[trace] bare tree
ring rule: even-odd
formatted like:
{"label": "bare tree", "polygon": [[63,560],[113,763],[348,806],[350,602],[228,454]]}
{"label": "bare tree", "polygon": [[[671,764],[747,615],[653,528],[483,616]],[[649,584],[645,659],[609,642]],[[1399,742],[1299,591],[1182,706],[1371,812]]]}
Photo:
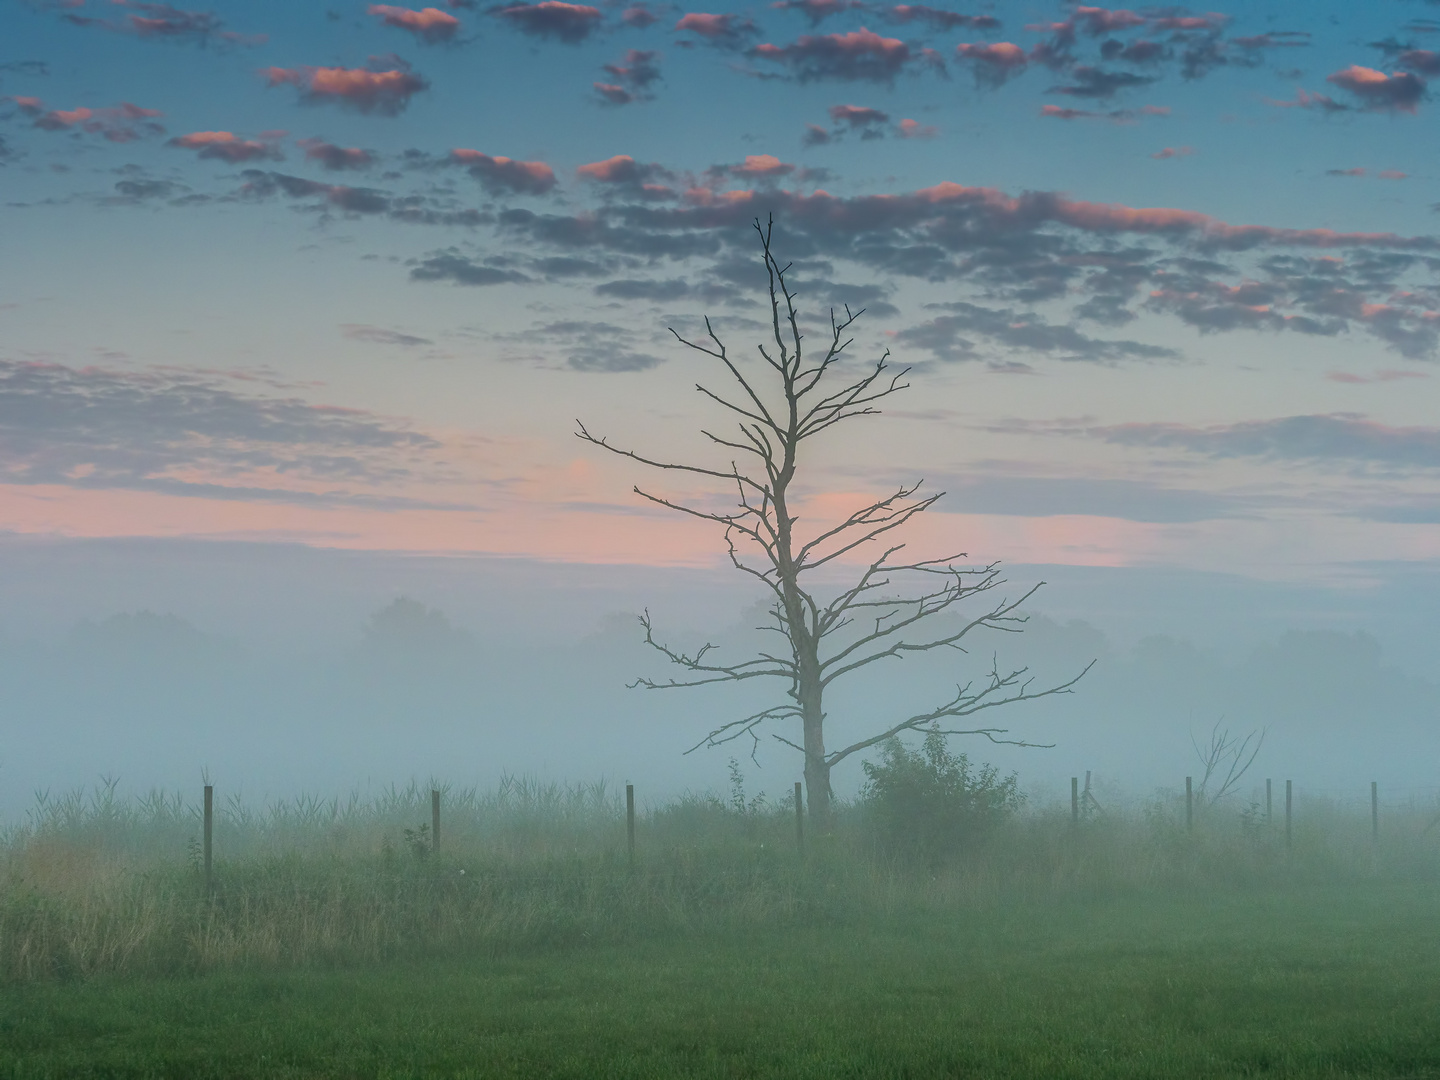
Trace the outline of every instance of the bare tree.
{"label": "bare tree", "polygon": [[1262,748],[1265,736],[1265,730],[1251,731],[1242,739],[1232,736],[1228,728],[1222,730],[1223,717],[1213,726],[1208,743],[1203,746],[1191,734],[1192,745],[1203,767],[1203,774],[1196,792],[1197,803],[1202,807],[1212,806],[1233,793]]}
{"label": "bare tree", "polygon": [[[890,534],[934,505],[943,493],[920,496],[920,483],[908,484],[808,536],[798,533],[792,502],[803,444],[840,424],[879,413],[878,403],[907,387],[907,369],[892,373],[888,351],[857,377],[845,375],[841,360],[853,340],[846,335],[862,311],[831,312],[830,339],[817,361],[805,357],[794,293],[771,248],[773,222],[755,222],[768,279],[773,344],[759,345],[760,379],[741,370],[706,318],[708,340],[690,341],[671,329],[679,343],[717,361],[735,384],[724,394],[697,383],[697,390],[738,421],[738,436],[701,432],[732,459],[728,466],[710,467],[660,460],[612,444],[577,421],[579,438],[653,469],[720,481],[734,491],[735,503],[723,511],[634,488],[648,501],[721,526],[733,567],[759,581],[773,598],[768,629],[781,635],[787,647],[732,664],[713,659],[710,643],[689,654],[656,639],[648,610],[642,618],[646,642],[687,673],[681,679],[639,679],[634,685],[657,690],[773,677],[788,684],[787,701],[717,727],[691,749],[724,744],[748,735],[753,741],[769,721],[799,721],[799,741],[773,731],[772,737],[802,752],[810,811],[821,823],[830,820],[830,770],[844,759],[906,731],[939,730],[948,735],[977,735],[1008,745],[1040,745],[1007,738],[1006,728],[955,726],[955,722],[1000,706],[1068,692],[1091,665],[1064,683],[1036,691],[1025,667],[1003,672],[993,660],[987,676],[957,685],[954,693],[932,709],[893,719],[875,733],[837,749],[826,749],[825,696],[835,682],[873,663],[941,649],[965,650],[961,642],[979,628],[1015,632],[1027,618],[1015,613],[1043,582],[1013,600],[988,597],[1004,583],[997,563],[977,567],[960,564],[965,555],[910,561]],[[880,551],[851,584],[823,600],[809,584],[814,572],[866,547]],[[916,639],[906,636],[966,601],[980,601],[982,610]]]}

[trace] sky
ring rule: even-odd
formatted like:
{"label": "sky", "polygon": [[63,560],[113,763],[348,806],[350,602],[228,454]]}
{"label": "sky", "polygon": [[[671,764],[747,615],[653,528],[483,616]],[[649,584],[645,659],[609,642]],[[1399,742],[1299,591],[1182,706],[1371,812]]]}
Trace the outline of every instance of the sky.
{"label": "sky", "polygon": [[[1212,642],[1299,629],[1365,630],[1420,675],[1432,657],[1440,564],[1440,239],[1435,82],[1440,76],[1440,4],[1423,0],[1116,9],[1053,3],[945,5],[809,0],[692,9],[665,4],[301,4],[251,0],[192,9],[135,0],[7,0],[0,15],[0,573],[27,598],[3,629],[155,606],[229,633],[257,594],[276,606],[246,626],[319,625],[294,611],[338,596],[287,569],[297,549],[388,558],[386,575],[351,572],[343,619],[351,634],[420,557],[448,560],[423,600],[443,607],[474,558],[563,567],[545,588],[588,579],[622,611],[643,606],[646,576],[569,578],[587,567],[719,573],[724,550],[706,526],[649,509],[631,491],[641,474],[574,438],[576,423],[657,456],[704,462],[714,413],[694,387],[717,373],[672,335],[702,333],[704,316],[743,364],[764,339],[763,272],[752,222],[770,218],[814,343],[834,309],[862,310],[848,354],[856,372],[886,352],[911,385],[878,416],[839,429],[803,463],[801,520],[816,527],[904,480],[947,494],[909,533],[913,549],[1046,570],[1048,611],[1086,615],[1133,644],[1150,629],[1203,623]],[[251,596],[222,573],[183,590],[152,567],[214,567],[203,545],[239,545],[272,583]]]}

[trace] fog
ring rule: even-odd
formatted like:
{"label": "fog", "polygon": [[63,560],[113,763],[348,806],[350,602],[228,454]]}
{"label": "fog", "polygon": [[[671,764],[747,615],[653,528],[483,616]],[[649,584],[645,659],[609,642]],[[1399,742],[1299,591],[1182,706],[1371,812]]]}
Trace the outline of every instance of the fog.
{"label": "fog", "polygon": [[[800,776],[799,754],[770,738],[684,754],[715,726],[779,698],[781,685],[651,691],[625,688],[636,675],[671,675],[644,646],[636,614],[648,606],[660,636],[690,650],[708,640],[737,660],[758,642],[759,597],[731,572],[556,564],[514,559],[411,557],[318,550],[295,545],[148,541],[43,541],[13,538],[0,543],[5,701],[0,764],[0,817],[16,821],[40,791],[62,791],[118,776],[120,792],[197,788],[206,773],[223,794],[252,799],[371,790],[411,780],[489,786],[505,772],[549,779],[634,781],[643,800],[725,785],[729,757],[741,758],[753,789],[779,793]],[[976,736],[955,743],[973,757],[1019,773],[1022,785],[1040,799],[1068,794],[1068,777],[1090,771],[1109,798],[1175,787],[1199,768],[1192,744],[1219,722],[1235,734],[1266,732],[1253,777],[1290,778],[1312,791],[1359,800],[1376,779],[1390,798],[1431,797],[1440,786],[1440,687],[1432,678],[1436,580],[1399,566],[1376,566],[1367,578],[1318,586],[1163,570],[1007,566],[1009,596],[1043,579],[1024,633],[970,640],[970,652],[877,664],[829,690],[827,736],[832,749],[943,699],[958,681],[983,677],[993,657],[1002,669],[1028,666],[1038,688],[1062,682],[1097,660],[1073,693],[991,712],[976,722],[1051,748],[998,747]],[[833,783],[843,797],[859,789],[863,753],[838,766]]]}

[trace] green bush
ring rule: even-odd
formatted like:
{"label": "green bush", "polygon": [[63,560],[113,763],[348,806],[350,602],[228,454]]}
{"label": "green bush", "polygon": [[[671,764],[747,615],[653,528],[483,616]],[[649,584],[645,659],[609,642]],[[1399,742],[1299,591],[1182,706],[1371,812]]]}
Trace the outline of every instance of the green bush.
{"label": "green bush", "polygon": [[973,766],[965,753],[952,754],[944,734],[932,729],[918,750],[909,750],[897,736],[883,743],[881,763],[863,762],[867,780],[860,797],[887,849],[898,856],[940,862],[982,839],[989,829],[1019,808],[1023,800],[1015,773],[1002,779],[992,765]]}

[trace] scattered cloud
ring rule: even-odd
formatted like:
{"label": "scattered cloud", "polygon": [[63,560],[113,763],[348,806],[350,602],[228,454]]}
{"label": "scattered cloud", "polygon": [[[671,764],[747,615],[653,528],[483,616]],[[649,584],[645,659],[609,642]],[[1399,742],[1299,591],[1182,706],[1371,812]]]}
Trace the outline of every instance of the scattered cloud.
{"label": "scattered cloud", "polygon": [[369,151],[363,149],[342,147],[319,138],[307,138],[298,141],[298,145],[303,149],[306,160],[318,163],[328,170],[335,171],[366,169],[375,163],[375,156]]}
{"label": "scattered cloud", "polygon": [[218,160],[232,164],[257,160],[282,160],[284,156],[282,150],[274,139],[245,139],[227,131],[198,131],[170,139],[167,145],[185,149],[196,150],[198,158]]}
{"label": "scattered cloud", "polygon": [[775,0],[769,7],[778,10],[790,10],[799,11],[807,17],[813,26],[817,26],[828,17],[852,10],[863,10],[866,6],[863,0]]}
{"label": "scattered cloud", "polygon": [[955,302],[936,306],[949,312],[916,327],[898,332],[895,336],[896,343],[927,350],[940,360],[952,361],[984,359],[987,355],[977,337],[989,345],[1031,353],[1046,353],[1059,359],[1109,363],[1125,360],[1171,360],[1180,356],[1171,349],[1133,341],[1092,338],[1067,325],[1049,323],[1036,314],[988,308],[966,302]]}
{"label": "scattered cloud", "polygon": [[1368,376],[1344,372],[1331,372],[1326,375],[1326,380],[1347,384],[1359,384],[1382,383],[1405,380],[1430,378],[1428,373],[1415,371],[1390,369],[1378,371],[1372,375]]}
{"label": "scattered cloud", "polygon": [[880,110],[868,107],[849,105],[834,105],[827,110],[833,123],[855,130],[863,130],[888,123],[890,118],[888,114]]}
{"label": "scattered cloud", "polygon": [[546,341],[563,357],[565,365],[573,370],[597,374],[622,374],[648,370],[662,363],[662,359],[639,349],[630,330],[606,322],[586,320],[562,320],[533,327],[522,336],[526,342]]}
{"label": "scattered cloud", "polygon": [[1440,469],[1440,428],[1417,426],[1391,427],[1354,412],[1318,415],[1303,415],[1203,427],[1170,423],[1133,423],[1092,429],[1087,433],[1113,444],[1180,449],[1215,458],[1253,458],[1321,463],[1345,462],[1401,468]]}
{"label": "scattered cloud", "polygon": [[94,16],[85,13],[90,10],[84,0],[68,0],[55,6],[63,9],[62,20],[72,25],[96,28],[150,40],[197,45],[201,47],[251,46],[263,44],[268,40],[268,34],[246,35],[225,29],[225,24],[214,14],[183,10],[164,3],[149,3],[136,0],[108,0],[104,9],[109,16]]}
{"label": "scattered cloud", "polygon": [[291,175],[248,168],[241,173],[244,183],[237,193],[238,197],[261,199],[282,195],[296,199],[318,197],[323,205],[347,214],[368,215],[393,215],[396,210],[395,202],[384,192],[375,189],[329,184]]}
{"label": "scattered cloud", "polygon": [[468,172],[488,190],[497,193],[504,192],[543,195],[555,187],[556,179],[553,170],[546,163],[520,161],[502,156],[493,157],[473,149],[460,148],[451,151],[450,159],[453,163],[465,166]]}
{"label": "scattered cloud", "polygon": [[991,15],[972,15],[916,4],[901,4],[880,9],[888,21],[899,24],[921,23],[935,30],[951,30],[959,28],[986,30],[999,28],[1000,21]]}
{"label": "scattered cloud", "polygon": [[362,113],[394,116],[404,111],[413,95],[430,87],[425,79],[404,68],[378,71],[337,67],[305,67],[292,69],[271,67],[260,71],[270,87],[288,84],[298,87],[303,102],[337,102]]}
{"label": "scattered cloud", "polygon": [[1351,66],[1327,76],[1326,81],[1349,91],[1369,110],[1414,113],[1418,104],[1426,95],[1426,83],[1411,72],[1400,72],[1389,75],[1379,71],[1358,65]]}
{"label": "scattered cloud", "polygon": [[349,340],[374,344],[398,346],[407,348],[434,344],[430,339],[364,324],[344,324],[340,327],[342,336]]}
{"label": "scattered cloud", "polygon": [[675,32],[689,32],[707,43],[721,48],[740,49],[760,31],[751,20],[732,13],[717,14],[707,13],[687,13],[678,20],[674,27]]}
{"label": "scattered cloud", "polygon": [[751,55],[759,59],[779,64],[789,69],[793,77],[802,82],[829,80],[891,83],[917,56],[906,43],[898,39],[884,37],[862,27],[859,31],[824,35],[804,35],[790,45],[761,44],[751,49]]}
{"label": "scattered cloud", "polygon": [[938,127],[931,125],[925,125],[913,119],[905,118],[900,120],[896,126],[896,133],[899,137],[907,139],[927,139],[935,137],[940,133]]}
{"label": "scattered cloud", "polygon": [[621,20],[624,25],[634,28],[643,29],[659,21],[660,17],[651,9],[647,3],[642,2],[629,5],[621,12]]}
{"label": "scattered cloud", "polygon": [[657,51],[628,49],[620,62],[605,64],[603,70],[616,81],[609,83],[597,81],[592,85],[603,102],[614,105],[624,105],[653,98],[650,87],[661,78],[658,62],[659,55]]}
{"label": "scattered cloud", "polygon": [[682,279],[661,280],[622,279],[604,283],[595,287],[595,293],[600,296],[628,300],[645,300],[657,302],[668,302],[681,298],[690,292],[689,284]]}
{"label": "scattered cloud", "polygon": [[1428,76],[1440,76],[1440,51],[1411,48],[1400,52],[1396,58],[1396,62],[1402,67],[1419,75]]}
{"label": "scattered cloud", "polygon": [[567,3],[556,0],[542,0],[537,3],[522,3],[496,9],[493,13],[526,35],[574,44],[583,41],[599,28],[603,18],[600,10],[592,6]]}
{"label": "scattered cloud", "polygon": [[431,437],[373,413],[316,405],[298,398],[265,396],[238,389],[236,376],[179,368],[132,371],[0,359],[0,440],[5,446],[4,480],[9,483],[169,491],[176,494],[223,495],[227,484],[241,484],[251,497],[266,498],[266,488],[276,491],[306,480],[371,482],[404,479],[422,456],[439,447]]}
{"label": "scattered cloud", "polygon": [[1331,113],[1348,111],[1350,107],[1334,100],[1330,96],[1318,93],[1307,92],[1303,89],[1297,88],[1296,98],[1292,101],[1284,101],[1272,99],[1266,99],[1267,103],[1273,106],[1283,108],[1296,108]]}
{"label": "scattered cloud", "polygon": [[371,4],[367,9],[369,14],[380,18],[383,24],[410,32],[420,41],[430,44],[436,44],[452,40],[460,28],[460,20],[454,16],[433,7],[418,10],[382,4]]}
{"label": "scattered cloud", "polygon": [[956,46],[955,52],[959,59],[971,65],[977,85],[997,87],[1027,68],[1031,59],[1024,49],[1011,42],[993,43],[962,43]]}
{"label": "scattered cloud", "polygon": [[1108,99],[1121,91],[1149,85],[1157,81],[1156,77],[1140,75],[1130,72],[1109,71],[1088,65],[1077,65],[1069,70],[1070,84],[1052,86],[1048,92],[1089,99]]}
{"label": "scattered cloud", "polygon": [[1167,107],[1159,106],[1144,106],[1139,109],[1121,109],[1098,112],[1050,104],[1044,104],[1040,110],[1040,116],[1068,121],[1079,120],[1101,120],[1116,124],[1132,124],[1145,117],[1162,117],[1170,115],[1171,110]]}
{"label": "scattered cloud", "polygon": [[165,128],[156,121],[165,114],[159,110],[143,108],[124,101],[117,107],[94,108],[81,106],[70,110],[48,109],[40,98],[26,96],[11,96],[10,100],[22,114],[32,118],[32,126],[38,129],[57,132],[81,132],[100,136],[109,142],[120,143],[131,142],[145,137],[163,134]]}
{"label": "scattered cloud", "polygon": [[452,248],[432,253],[414,263],[408,276],[414,281],[447,281],[457,285],[478,286],[527,283],[531,280],[524,274],[509,268],[496,267],[472,260]]}
{"label": "scattered cloud", "polygon": [[1193,148],[1188,146],[1182,146],[1178,147],[1166,147],[1159,151],[1151,154],[1150,157],[1157,160],[1168,160],[1176,158],[1190,156],[1194,154]]}
{"label": "scattered cloud", "polygon": [[604,185],[644,199],[669,199],[675,196],[674,190],[665,183],[656,183],[657,180],[670,180],[673,174],[656,164],[641,164],[629,155],[615,155],[608,159],[580,165],[576,173],[584,180]]}

